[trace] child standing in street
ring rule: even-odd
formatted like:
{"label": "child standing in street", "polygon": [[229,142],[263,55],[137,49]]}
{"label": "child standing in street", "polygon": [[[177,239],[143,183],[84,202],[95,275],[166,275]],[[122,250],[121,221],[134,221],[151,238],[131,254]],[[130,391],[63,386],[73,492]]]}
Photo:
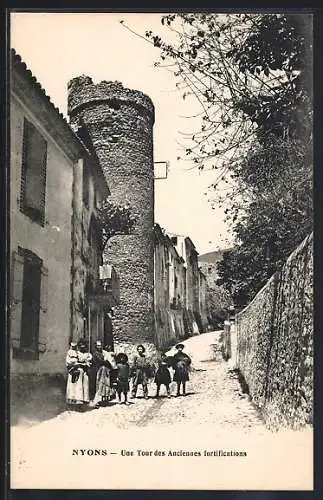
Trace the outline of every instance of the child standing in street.
{"label": "child standing in street", "polygon": [[152,368],[151,364],[149,360],[145,354],[145,347],[141,344],[137,346],[137,355],[135,355],[133,359],[132,372],[132,379],[133,377],[132,386],[132,398],[135,398],[137,393],[138,385],[142,385],[144,397],[146,399],[148,399],[148,382],[152,374]]}
{"label": "child standing in street", "polygon": [[117,391],[119,402],[121,404],[121,395],[124,394],[124,402],[126,405],[129,404],[127,399],[129,390],[130,368],[128,361],[128,356],[124,353],[120,353],[116,356],[117,366]]}
{"label": "child standing in street", "polygon": [[191,364],[191,358],[187,354],[183,352],[184,344],[181,343],[176,346],[177,352],[173,357],[174,363],[173,361],[174,375],[173,379],[177,384],[177,392],[176,397],[180,396],[180,387],[182,384],[183,390],[183,396],[187,395],[186,394],[186,383],[189,379],[189,368]]}
{"label": "child standing in street", "polygon": [[156,398],[160,397],[159,396],[160,388],[161,384],[166,386],[167,396],[169,398],[171,397],[170,390],[171,377],[170,372],[168,368],[168,363],[166,354],[162,354],[157,371],[155,377],[155,382],[157,387],[156,392]]}

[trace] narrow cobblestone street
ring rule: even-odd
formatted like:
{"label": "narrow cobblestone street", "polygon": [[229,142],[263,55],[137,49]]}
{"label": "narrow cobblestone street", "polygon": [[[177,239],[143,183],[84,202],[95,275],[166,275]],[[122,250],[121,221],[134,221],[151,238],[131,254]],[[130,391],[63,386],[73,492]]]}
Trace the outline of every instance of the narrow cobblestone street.
{"label": "narrow cobblestone street", "polygon": [[[171,426],[176,424],[196,426],[203,424],[212,424],[216,427],[230,426],[234,429],[247,430],[251,428],[260,432],[265,432],[263,423],[256,409],[246,395],[241,394],[241,388],[235,375],[230,373],[226,362],[217,355],[217,360],[201,360],[194,356],[194,348],[210,337],[207,333],[204,339],[195,337],[186,341],[186,345],[190,347],[190,353],[193,358],[193,369],[190,375],[190,380],[187,386],[187,396],[175,397],[176,384],[172,382],[172,398],[167,398],[165,389],[161,388],[161,396],[156,400],[155,395],[155,385],[152,381],[149,387],[149,400],[144,400],[140,391],[137,399],[130,399],[130,406],[113,402],[108,406],[83,414],[83,420],[94,421],[100,426],[107,419],[119,428],[127,429],[131,426],[151,427],[158,426]],[[61,415],[62,420],[74,417],[68,412]]]}
{"label": "narrow cobblestone street", "polygon": [[[161,488],[165,479],[169,488],[198,487],[202,489],[211,482],[214,488],[230,488],[230,484],[242,483],[251,466],[258,473],[253,479],[265,488],[270,486],[270,475],[267,480],[268,467],[277,472],[283,467],[287,475],[293,476],[293,461],[297,459],[298,447],[308,454],[309,470],[312,458],[310,452],[311,432],[289,432],[273,434],[266,429],[257,410],[247,396],[241,393],[241,388],[237,379],[216,349],[218,333],[211,332],[187,340],[185,351],[193,357],[192,370],[186,396],[167,398],[162,390],[160,399],[154,399],[155,390],[154,383],[149,386],[149,400],[143,399],[141,394],[127,406],[113,402],[108,406],[82,413],[66,411],[52,419],[30,427],[20,425],[12,428],[12,458],[14,482],[43,487],[54,487],[60,474],[60,487],[119,488],[129,488],[139,483],[138,488]],[[169,451],[181,454],[196,452],[196,456],[169,456]],[[192,474],[187,477],[186,470],[193,470]],[[158,473],[161,466],[164,479]],[[210,460],[213,460],[214,469],[210,468]],[[93,450],[101,450],[96,457]],[[127,474],[118,474],[123,470],[127,470]],[[46,486],[42,481],[42,477],[46,477]],[[229,453],[218,456],[223,450]],[[210,477],[211,470],[215,472],[214,477]],[[230,456],[231,450],[238,455]],[[295,452],[290,453],[292,445]],[[46,475],[40,472],[45,469]],[[251,477],[250,489],[253,482]]]}

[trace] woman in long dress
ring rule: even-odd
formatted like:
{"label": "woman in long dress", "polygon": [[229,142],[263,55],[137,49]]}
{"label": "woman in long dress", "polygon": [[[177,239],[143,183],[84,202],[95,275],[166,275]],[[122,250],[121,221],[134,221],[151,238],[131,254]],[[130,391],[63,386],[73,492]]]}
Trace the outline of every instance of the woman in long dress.
{"label": "woman in long dress", "polygon": [[88,349],[86,340],[80,340],[75,348],[71,343],[71,347],[67,353],[66,358],[66,364],[68,372],[66,395],[66,399],[67,405],[80,409],[83,405],[88,404],[90,400],[89,393],[89,380],[88,371],[91,365],[92,356]]}
{"label": "woman in long dress", "polygon": [[92,376],[95,389],[94,397],[91,406],[97,407],[101,404],[107,402],[112,399],[113,393],[111,375],[112,371],[117,368],[116,362],[111,354],[103,349],[102,342],[98,340],[95,345],[95,350],[93,354],[92,363],[91,376]]}

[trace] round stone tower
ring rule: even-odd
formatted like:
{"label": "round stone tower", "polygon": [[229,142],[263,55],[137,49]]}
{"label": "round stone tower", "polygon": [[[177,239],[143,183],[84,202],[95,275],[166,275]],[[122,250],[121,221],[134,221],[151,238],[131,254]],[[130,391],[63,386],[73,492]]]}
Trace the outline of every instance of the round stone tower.
{"label": "round stone tower", "polygon": [[153,143],[154,107],[149,97],[138,91],[127,89],[119,82],[110,82],[106,81],[96,84],[87,75],[71,79],[68,85],[68,111],[71,125],[76,127],[81,124],[86,127],[106,177],[111,193],[111,201],[123,204],[129,204],[136,221],[133,234],[112,237],[106,249],[107,260],[115,267],[120,279],[120,305],[115,307],[113,323],[114,337],[117,349],[133,350],[135,344],[142,343],[154,351],[154,254],[152,233],[154,221],[154,188]]}

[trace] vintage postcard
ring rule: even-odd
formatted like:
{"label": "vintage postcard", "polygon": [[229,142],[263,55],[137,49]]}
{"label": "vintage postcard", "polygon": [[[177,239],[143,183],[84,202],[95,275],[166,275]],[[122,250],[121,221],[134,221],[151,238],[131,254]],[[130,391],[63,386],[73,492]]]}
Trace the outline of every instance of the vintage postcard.
{"label": "vintage postcard", "polygon": [[291,12],[128,13],[114,12],[10,12],[9,84],[10,104],[10,318],[8,338],[10,349],[10,485],[11,489],[313,490],[313,132],[312,115],[313,15],[295,9]]}

